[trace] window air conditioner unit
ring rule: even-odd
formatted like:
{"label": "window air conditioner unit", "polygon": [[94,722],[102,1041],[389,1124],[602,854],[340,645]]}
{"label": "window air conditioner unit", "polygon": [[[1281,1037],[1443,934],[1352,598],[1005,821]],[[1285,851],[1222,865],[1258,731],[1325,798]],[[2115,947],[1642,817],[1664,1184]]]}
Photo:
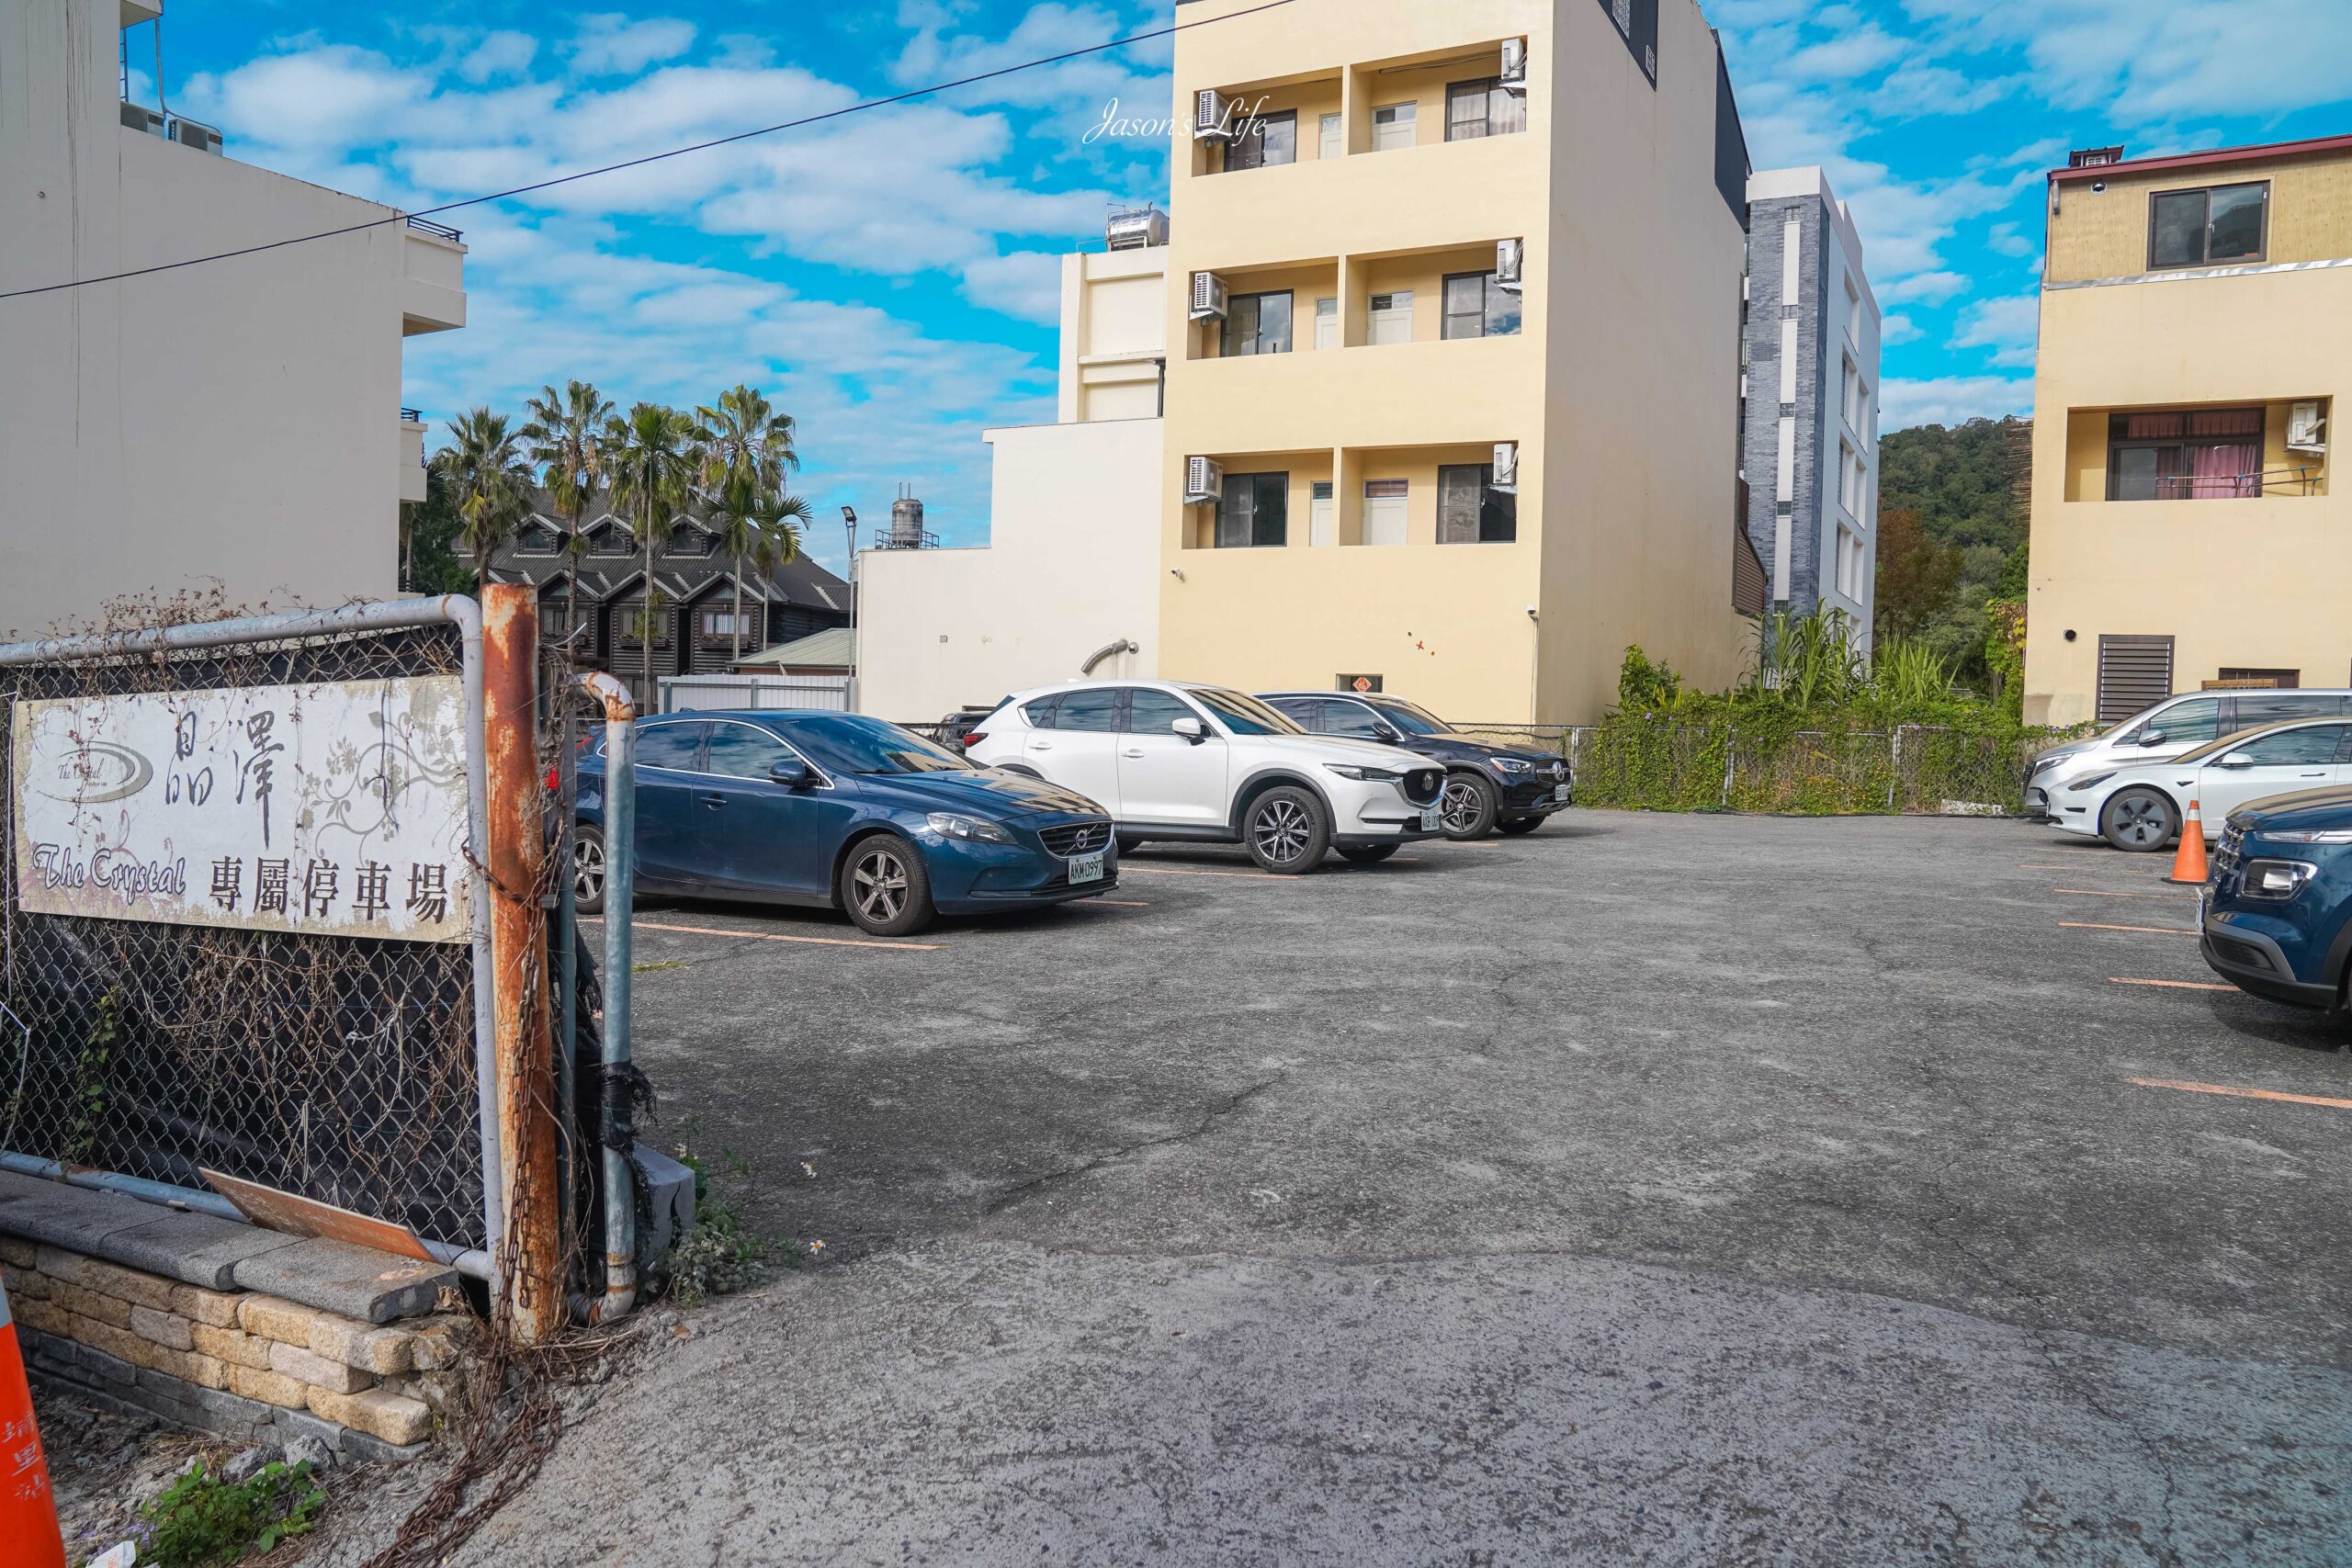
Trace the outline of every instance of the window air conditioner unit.
{"label": "window air conditioner unit", "polygon": [[1169,242],[1169,216],[1151,205],[1142,209],[1114,210],[1110,216],[1106,228],[1106,243],[1109,250],[1115,252],[1166,246]]}
{"label": "window air conditioner unit", "polygon": [[171,120],[168,133],[169,139],[180,144],[215,154],[221,153],[222,137],[218,130],[194,121],[176,118]]}
{"label": "window air conditioner unit", "polygon": [[1496,444],[1493,452],[1494,477],[1489,487],[1499,493],[1517,494],[1519,447],[1515,441]]}
{"label": "window air conditioner unit", "polygon": [[2316,401],[2304,401],[2292,404],[2287,435],[2287,445],[2290,450],[2312,454],[2324,454],[2326,450],[2324,417],[2322,404]]}
{"label": "window air conditioner unit", "polygon": [[1203,271],[1193,274],[1192,291],[1189,319],[1195,321],[1210,319],[1224,319],[1227,314],[1228,293],[1226,284],[1213,273]]}
{"label": "window air conditioner unit", "polygon": [[120,104],[120,121],[125,128],[160,137],[164,136],[165,118],[160,111],[126,101]]}
{"label": "window air conditioner unit", "polygon": [[1230,123],[1230,102],[1214,89],[1201,89],[1196,94],[1193,136],[1196,141],[1233,141],[1235,134]]}
{"label": "window air conditioner unit", "polygon": [[1222,501],[1223,476],[1221,466],[1207,457],[1195,456],[1187,457],[1184,499],[1186,505]]}
{"label": "window air conditioner unit", "polygon": [[1522,290],[1524,241],[1514,238],[1498,242],[1496,277],[1497,286],[1505,292],[1516,295]]}
{"label": "window air conditioner unit", "polygon": [[1506,39],[1501,46],[1501,64],[1499,73],[1499,85],[1510,95],[1523,96],[1527,92],[1528,48],[1525,39]]}

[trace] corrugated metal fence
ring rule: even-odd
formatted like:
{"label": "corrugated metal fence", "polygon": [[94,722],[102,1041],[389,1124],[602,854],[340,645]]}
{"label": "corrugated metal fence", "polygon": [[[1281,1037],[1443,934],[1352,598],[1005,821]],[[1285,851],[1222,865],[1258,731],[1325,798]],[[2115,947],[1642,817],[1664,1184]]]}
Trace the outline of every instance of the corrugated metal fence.
{"label": "corrugated metal fence", "polygon": [[659,711],[813,709],[840,712],[848,710],[849,678],[845,676],[765,676],[729,674],[680,676],[662,679]]}

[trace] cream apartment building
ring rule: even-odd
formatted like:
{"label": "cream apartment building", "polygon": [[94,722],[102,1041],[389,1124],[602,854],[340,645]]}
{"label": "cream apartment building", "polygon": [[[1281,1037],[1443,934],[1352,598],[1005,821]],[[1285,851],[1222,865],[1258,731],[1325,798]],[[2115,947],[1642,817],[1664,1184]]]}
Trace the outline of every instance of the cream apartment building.
{"label": "cream apartment building", "polygon": [[1184,0],[1180,20],[1234,19],[1179,34],[1174,66],[1179,120],[1195,130],[1174,152],[1160,521],[1159,667],[1163,673],[1256,688],[1374,684],[1464,720],[1567,722],[1596,719],[1612,699],[1624,648],[1634,642],[1709,688],[1737,676],[1747,636],[1730,599],[1737,507],[1738,357],[1747,159],[1720,49],[1693,0],[1309,0],[1250,16],[1252,0]]}
{"label": "cream apartment building", "polygon": [[1063,257],[1057,423],[985,431],[992,454],[990,543],[981,547],[861,550],[857,561],[857,708],[896,721],[932,721],[963,705],[991,705],[1010,692],[1091,674],[1146,678],[1159,673],[1159,492],[1164,442],[1160,408],[1165,346],[1166,214],[1148,210],[1113,220],[1111,249]]}
{"label": "cream apartment building", "polygon": [[2352,136],[2133,161],[2114,147],[2079,153],[2048,177],[2048,255],[2041,305],[2025,717],[2061,725],[2121,718],[2164,694],[2210,686],[2338,686],[2352,679],[2352,501],[2332,492],[2333,405],[2352,379]]}
{"label": "cream apartment building", "polygon": [[[234,161],[213,129],[122,101],[121,49],[148,57],[147,29],[165,26],[155,0],[0,0],[0,294],[117,274],[352,224],[378,225],[335,238],[126,279],[0,300],[0,636],[85,623],[109,597],[220,584],[231,603],[329,604],[395,591],[399,502],[423,498],[423,423],[400,407],[402,338],[464,324],[463,244],[455,231],[404,222],[392,209]],[[172,0],[175,12],[220,0]]]}

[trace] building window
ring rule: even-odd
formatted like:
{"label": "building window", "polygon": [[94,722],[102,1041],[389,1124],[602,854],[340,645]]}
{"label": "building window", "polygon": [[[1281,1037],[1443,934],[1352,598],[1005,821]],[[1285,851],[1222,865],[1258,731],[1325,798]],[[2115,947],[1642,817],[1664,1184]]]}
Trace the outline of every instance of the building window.
{"label": "building window", "polygon": [[[698,613],[698,635],[704,641],[730,641],[735,634],[738,623],[737,617],[731,609],[707,608]],[[756,612],[748,608],[741,617],[741,623],[744,635],[752,637],[756,622]]]}
{"label": "building window", "polygon": [[1841,440],[1839,453],[1839,503],[1849,515],[1859,519],[1862,514],[1863,492],[1866,487],[1867,468],[1858,457],[1851,445]]}
{"label": "building window", "polygon": [[1444,278],[1442,336],[1446,340],[1519,334],[1522,322],[1520,298],[1499,288],[1491,271],[1452,275]]}
{"label": "building window", "polygon": [[1296,111],[1283,111],[1275,114],[1248,117],[1235,141],[1229,144],[1226,155],[1226,169],[1230,172],[1294,164],[1296,160]]}
{"label": "building window", "polygon": [[1418,103],[1409,102],[1376,107],[1374,111],[1373,150],[1376,152],[1400,149],[1414,145],[1417,139]]}
{"label": "building window", "polygon": [[673,615],[667,607],[657,607],[649,611],[641,599],[622,604],[614,611],[616,639],[624,649],[641,649],[645,645],[647,629],[650,627],[652,646],[659,649],[671,647]]}
{"label": "building window", "polygon": [[1496,491],[1492,487],[1494,470],[1491,465],[1441,466],[1438,475],[1438,540],[1439,544],[1506,543],[1516,541],[1516,494]]}
{"label": "building window", "polygon": [[1217,513],[1215,545],[1218,548],[1285,546],[1288,473],[1226,475]]}
{"label": "building window", "polygon": [[596,534],[590,551],[593,557],[608,558],[625,558],[635,555],[635,541],[627,531],[616,526],[608,526]]}
{"label": "building window", "polygon": [[1864,599],[1866,548],[1864,541],[1859,535],[1841,525],[1838,531],[1838,555],[1836,564],[1836,586],[1838,592],[1858,604]]}
{"label": "building window", "polygon": [[542,641],[559,640],[567,636],[571,628],[569,606],[561,600],[541,601],[538,613],[540,637]]}
{"label": "building window", "polygon": [[692,558],[706,558],[711,555],[714,542],[711,536],[693,525],[681,525],[673,529],[664,553],[671,557]]}
{"label": "building window", "polygon": [[[2300,669],[2222,667],[2220,671],[2220,685],[2241,689],[2294,690],[2301,687]],[[2237,700],[2239,728],[2289,719],[2312,716],[2315,710],[2297,705],[2304,699],[2290,699],[2270,708],[2262,707],[2260,699],[2242,697]]]}
{"label": "building window", "polygon": [[2263,493],[2264,409],[2250,409],[2144,412],[2112,415],[2110,423],[2108,499],[2112,501],[2247,499]]}
{"label": "building window", "polygon": [[1447,90],[1446,139],[1448,142],[1521,132],[1526,130],[1526,99],[1505,90],[1495,77],[1450,85]]}
{"label": "building window", "polygon": [[555,531],[541,525],[534,525],[524,528],[517,540],[516,554],[526,556],[550,556],[557,553],[559,540]]}
{"label": "building window", "polygon": [[2258,183],[2154,194],[2151,204],[2150,268],[2154,269],[2262,261],[2265,254],[2268,183]]}
{"label": "building window", "polygon": [[1224,322],[1220,352],[1225,357],[1289,353],[1292,347],[1293,298],[1289,291],[1232,296]]}

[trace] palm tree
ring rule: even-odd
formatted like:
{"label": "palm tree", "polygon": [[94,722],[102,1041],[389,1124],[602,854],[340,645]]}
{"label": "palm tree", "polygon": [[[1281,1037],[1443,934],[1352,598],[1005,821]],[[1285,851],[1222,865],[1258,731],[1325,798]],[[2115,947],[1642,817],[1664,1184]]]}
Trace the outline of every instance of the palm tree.
{"label": "palm tree", "polygon": [[732,478],[747,478],[755,494],[773,494],[781,491],[785,472],[800,465],[794,444],[796,426],[793,417],[775,412],[763,393],[741,384],[721,395],[717,408],[697,407],[697,437],[704,448],[704,485],[713,491]]}
{"label": "palm tree", "polygon": [[447,480],[461,525],[461,536],[472,555],[477,594],[486,581],[491,556],[527,513],[533,478],[507,418],[481,406],[449,423],[452,442],[436,452],[433,460]]}
{"label": "palm tree", "polygon": [[560,398],[552,385],[526,404],[531,419],[521,430],[531,460],[541,466],[544,487],[570,524],[564,552],[570,564],[566,626],[576,636],[579,577],[589,547],[582,531],[585,514],[603,479],[601,443],[605,428],[616,409],[594,386],[573,378]]}
{"label": "palm tree", "polygon": [[746,559],[764,573],[799,556],[798,525],[807,525],[813,515],[808,502],[800,497],[763,491],[748,473],[732,473],[704,497],[704,514],[715,525],[719,548],[732,558],[734,581],[732,663],[742,659],[743,574]]}
{"label": "palm tree", "polygon": [[613,417],[605,425],[600,458],[616,503],[628,514],[639,534],[642,553],[644,590],[641,632],[644,687],[639,700],[650,702],[654,694],[652,619],[656,604],[655,574],[661,534],[691,499],[694,478],[704,465],[695,423],[682,411],[642,401],[634,404],[626,419]]}

